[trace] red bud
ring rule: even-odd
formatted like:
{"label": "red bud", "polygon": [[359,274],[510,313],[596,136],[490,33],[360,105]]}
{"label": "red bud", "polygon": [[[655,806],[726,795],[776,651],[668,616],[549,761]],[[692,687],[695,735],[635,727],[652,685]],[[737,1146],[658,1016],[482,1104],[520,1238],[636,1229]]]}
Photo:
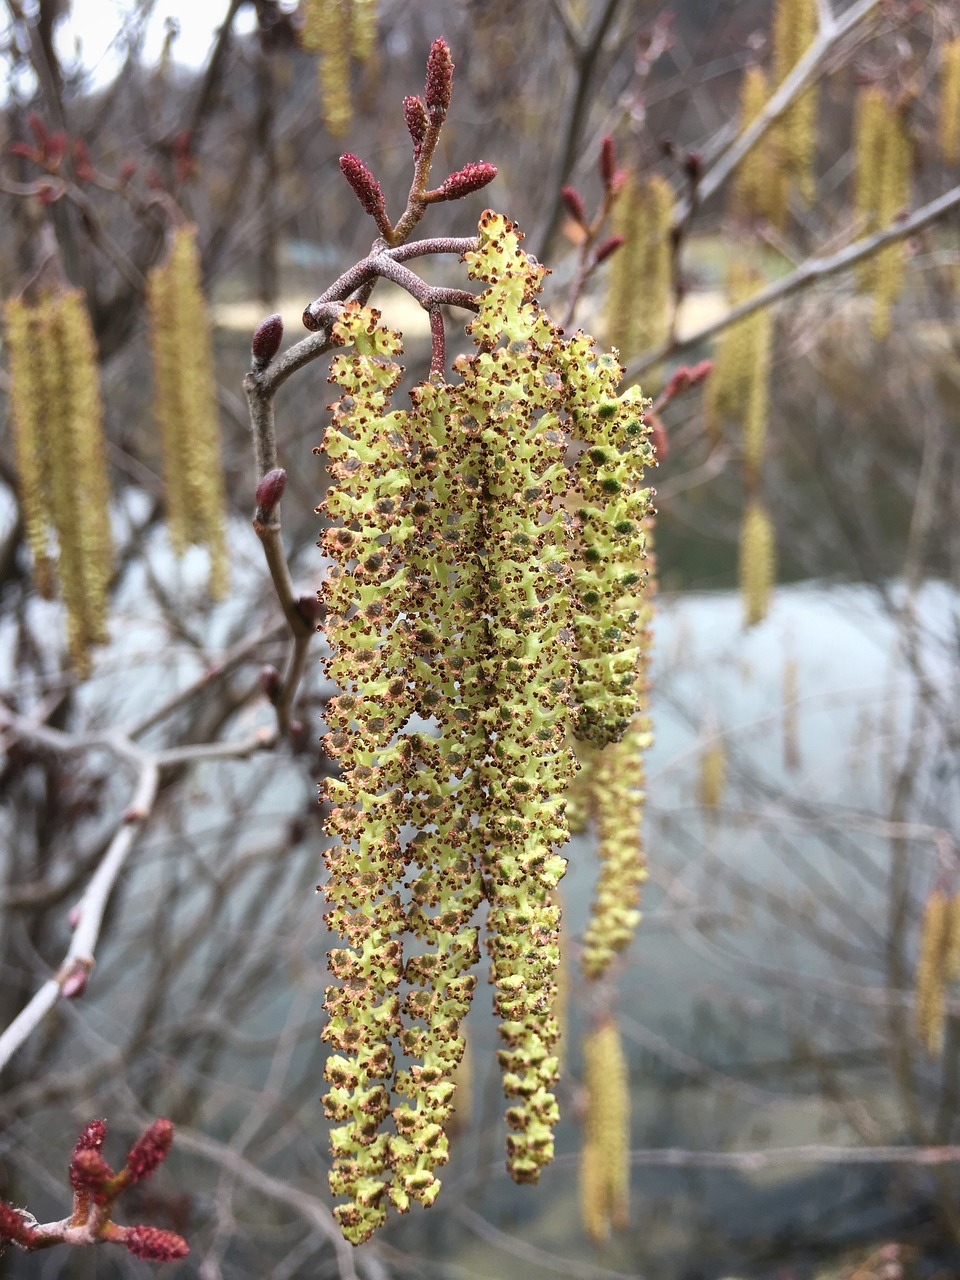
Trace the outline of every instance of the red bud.
{"label": "red bud", "polygon": [[46,144],[48,135],[46,128],[40,116],[35,112],[30,112],[27,116],[26,120],[29,127],[34,134],[40,147],[44,148]]}
{"label": "red bud", "polygon": [[19,1211],[0,1200],[0,1243],[9,1240],[23,1246],[29,1246],[36,1239],[36,1232],[27,1222]]}
{"label": "red bud", "polygon": [[297,600],[297,610],[306,621],[313,622],[325,614],[326,606],[320,599],[318,593],[302,593]]}
{"label": "red bud", "polygon": [[261,669],[259,678],[261,689],[270,702],[276,704],[281,692],[281,679],[280,674],[274,666],[268,664]]}
{"label": "red bud", "polygon": [[614,235],[605,240],[597,247],[594,258],[595,265],[598,265],[618,250],[625,242],[625,237],[621,235]]}
{"label": "red bud", "polygon": [[86,1148],[75,1153],[71,1160],[69,1170],[69,1181],[74,1190],[89,1192],[97,1203],[103,1203],[106,1198],[104,1186],[114,1178],[114,1172],[97,1149]]}
{"label": "red bud", "polygon": [[599,161],[599,172],[604,185],[609,188],[613,182],[616,171],[616,152],[614,140],[611,135],[605,135],[602,140]]}
{"label": "red bud", "polygon": [[66,999],[72,999],[80,996],[84,993],[88,983],[89,975],[89,970],[84,964],[79,964],[60,982],[60,992],[62,997]]}
{"label": "red bud", "polygon": [[260,372],[268,366],[278,352],[283,336],[283,321],[280,313],[275,313],[262,320],[255,330],[250,343],[254,361],[255,371]]}
{"label": "red bud", "polygon": [[159,1118],[150,1125],[137,1140],[127,1156],[126,1169],[130,1176],[131,1181],[136,1182],[151,1175],[167,1156],[172,1146],[174,1129],[169,1119]]}
{"label": "red bud", "polygon": [[265,515],[269,514],[281,500],[286,484],[286,471],[282,468],[274,468],[263,476],[258,483],[255,494],[257,509]]}
{"label": "red bud", "polygon": [[585,228],[587,227],[587,218],[583,200],[577,189],[571,186],[562,186],[561,191],[561,197],[568,212],[578,224]]}
{"label": "red bud", "polygon": [[414,159],[418,158],[422,149],[422,145],[429,126],[429,119],[426,107],[422,99],[415,96],[406,96],[403,102],[403,111],[406,124],[414,145]]}
{"label": "red bud", "polygon": [[340,157],[340,168],[359,200],[365,211],[372,216],[377,217],[385,214],[385,206],[382,191],[379,184],[368,169],[355,155],[348,153]]}
{"label": "red bud", "polygon": [[106,1119],[99,1118],[88,1123],[81,1132],[74,1149],[74,1155],[83,1150],[101,1150],[106,1136]]}
{"label": "red bud", "polygon": [[425,89],[425,102],[431,120],[442,120],[449,106],[452,92],[452,81],[454,66],[447,43],[442,37],[433,42],[428,56]]}
{"label": "red bud", "polygon": [[184,1239],[172,1231],[143,1225],[136,1225],[123,1229],[119,1239],[131,1253],[142,1259],[159,1262],[176,1260],[188,1256],[189,1246]]}
{"label": "red bud", "polygon": [[437,192],[437,199],[442,200],[458,199],[481,189],[490,183],[497,175],[497,169],[494,165],[483,162],[469,164],[447,177]]}

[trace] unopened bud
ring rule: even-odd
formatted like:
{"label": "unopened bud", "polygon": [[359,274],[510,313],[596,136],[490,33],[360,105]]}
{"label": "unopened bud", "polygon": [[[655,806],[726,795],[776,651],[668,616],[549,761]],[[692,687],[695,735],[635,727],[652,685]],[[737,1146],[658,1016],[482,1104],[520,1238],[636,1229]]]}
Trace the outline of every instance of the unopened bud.
{"label": "unopened bud", "polygon": [[280,313],[275,313],[262,320],[255,330],[251,342],[251,348],[255,372],[262,372],[277,355],[283,336],[283,321]]}
{"label": "unopened bud", "polygon": [[625,237],[621,235],[614,235],[605,240],[597,247],[594,259],[595,265],[598,265],[618,250],[625,242]]}
{"label": "unopened bud", "polygon": [[280,501],[284,492],[286,483],[286,472],[284,468],[274,468],[265,474],[258,483],[255,494],[257,510],[265,517],[269,515]]}
{"label": "unopened bud", "polygon": [[382,190],[370,171],[357,156],[347,153],[340,157],[340,168],[359,200],[365,211],[372,216],[376,217],[385,215],[385,205]]}
{"label": "unopened bud", "polygon": [[326,607],[319,597],[318,593],[302,593],[297,600],[297,610],[304,619],[309,622],[314,622],[325,613]]}
{"label": "unopened bud", "polygon": [[113,1171],[97,1149],[86,1148],[75,1152],[71,1160],[69,1170],[69,1182],[75,1191],[88,1191],[98,1203],[103,1203],[106,1198],[104,1188],[114,1177]]}
{"label": "unopened bud", "polygon": [[185,1257],[189,1254],[189,1246],[183,1238],[169,1230],[142,1225],[136,1225],[123,1229],[120,1240],[133,1255],[146,1260],[160,1262],[176,1260]]}
{"label": "unopened bud", "polygon": [[173,1125],[168,1119],[160,1118],[150,1124],[130,1150],[126,1162],[126,1169],[131,1181],[135,1182],[150,1176],[167,1156],[172,1146],[174,1129]]}
{"label": "unopened bud", "polygon": [[98,1118],[88,1123],[81,1132],[75,1145],[74,1154],[80,1151],[89,1149],[98,1150],[102,1147],[106,1136],[106,1119]]}
{"label": "unopened bud", "polygon": [[587,224],[587,218],[583,200],[577,189],[572,186],[566,185],[561,188],[561,197],[566,208],[571,217],[580,225],[585,228]]}
{"label": "unopened bud", "polygon": [[697,182],[702,175],[703,167],[703,161],[700,153],[694,150],[687,153],[684,158],[683,166],[687,175],[693,182]]}
{"label": "unopened bud", "polygon": [[271,703],[276,704],[281,692],[281,679],[280,674],[274,666],[268,664],[261,669],[259,678],[262,691]]}
{"label": "unopened bud", "polygon": [[448,176],[438,190],[438,199],[445,200],[458,199],[481,189],[490,183],[497,175],[498,170],[494,165],[483,162],[468,164],[461,169]]}
{"label": "unopened bud", "polygon": [[431,119],[443,119],[449,106],[452,92],[452,81],[454,66],[447,43],[443,38],[439,38],[432,43],[428,58],[425,88],[425,103]]}
{"label": "unopened bud", "polygon": [[604,186],[609,188],[613,182],[616,171],[616,152],[614,140],[611,135],[605,135],[602,140],[599,161],[599,172]]}
{"label": "unopened bud", "polygon": [[60,995],[66,999],[72,999],[80,996],[84,993],[88,983],[89,973],[87,967],[77,966],[60,982]]}
{"label": "unopened bud", "polygon": [[426,107],[422,99],[416,96],[407,96],[403,102],[403,111],[406,124],[414,145],[414,159],[418,158],[422,149],[422,145],[429,126],[429,119]]}

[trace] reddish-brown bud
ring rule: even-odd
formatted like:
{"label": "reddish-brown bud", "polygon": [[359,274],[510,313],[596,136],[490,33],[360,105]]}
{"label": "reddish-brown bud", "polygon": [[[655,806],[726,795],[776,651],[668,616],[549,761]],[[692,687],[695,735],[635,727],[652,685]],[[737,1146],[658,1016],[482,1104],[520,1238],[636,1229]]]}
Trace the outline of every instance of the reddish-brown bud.
{"label": "reddish-brown bud", "polygon": [[274,313],[262,320],[254,331],[251,342],[251,347],[255,372],[262,372],[276,356],[283,338],[283,321],[280,313]]}
{"label": "reddish-brown bud", "polygon": [[611,135],[604,135],[601,144],[599,163],[599,173],[604,186],[608,188],[612,185],[616,172],[616,150],[614,140]]}
{"label": "reddish-brown bud", "polygon": [[11,154],[13,155],[38,161],[41,159],[40,154],[32,144],[22,141],[16,141],[11,144],[9,148]]}
{"label": "reddish-brown bud", "polygon": [[65,977],[60,981],[60,995],[66,999],[74,999],[84,994],[89,981],[89,964],[77,963]]}
{"label": "reddish-brown bud", "polygon": [[428,58],[425,88],[425,102],[431,120],[443,120],[449,106],[452,92],[452,82],[454,66],[447,43],[443,38],[439,38],[432,43]]}
{"label": "reddish-brown bud", "polygon": [[585,228],[587,227],[587,218],[583,200],[578,190],[572,186],[566,185],[561,188],[561,197],[566,208],[571,217],[580,225]]}
{"label": "reddish-brown bud", "polygon": [[161,1262],[177,1260],[189,1255],[189,1246],[183,1238],[172,1231],[143,1225],[135,1225],[122,1230],[117,1238],[133,1254],[142,1259]]}
{"label": "reddish-brown bud", "polygon": [[403,102],[403,111],[406,124],[414,145],[414,158],[417,159],[421,153],[423,142],[429,126],[429,119],[427,109],[422,99],[417,96],[406,96]]}
{"label": "reddish-brown bud", "polygon": [[26,118],[28,126],[34,134],[38,144],[41,148],[45,147],[48,136],[46,128],[40,116],[35,112],[29,112]]}
{"label": "reddish-brown bud", "polygon": [[313,622],[324,615],[326,611],[326,605],[319,597],[317,592],[301,594],[297,601],[297,610],[306,621]]}
{"label": "reddish-brown bud", "polygon": [[702,175],[703,169],[703,162],[701,154],[697,151],[693,150],[685,154],[683,165],[684,171],[692,182],[697,182]]}
{"label": "reddish-brown bud", "polygon": [[107,1127],[105,1119],[99,1118],[88,1123],[81,1132],[75,1145],[73,1154],[75,1155],[82,1150],[100,1150],[105,1140]]}
{"label": "reddish-brown bud", "polygon": [[596,249],[594,259],[595,265],[598,265],[617,251],[625,242],[625,237],[621,235],[614,235],[603,241]]}
{"label": "reddish-brown bud", "polygon": [[0,1200],[0,1242],[11,1241],[24,1246],[32,1245],[36,1237],[36,1232],[16,1209]]}
{"label": "reddish-brown bud", "polygon": [[280,501],[285,489],[287,474],[284,468],[274,468],[268,472],[260,479],[255,492],[255,499],[257,508],[264,516],[268,516]]}
{"label": "reddish-brown bud", "polygon": [[282,690],[280,673],[273,665],[267,664],[261,668],[259,679],[262,691],[272,704],[276,704]]}
{"label": "reddish-brown bud", "polygon": [[135,161],[129,160],[123,163],[119,171],[119,178],[122,183],[126,183],[130,181],[136,172],[138,166]]}
{"label": "reddish-brown bud", "polygon": [[[66,133],[59,131],[49,136],[44,149],[44,162],[52,168],[57,168],[68,147],[68,137]],[[89,156],[87,159],[89,164]]]}
{"label": "reddish-brown bud", "polygon": [[89,1192],[97,1203],[103,1203],[106,1198],[104,1188],[114,1177],[113,1170],[97,1149],[86,1148],[73,1153],[69,1168],[69,1180],[73,1190]]}
{"label": "reddish-brown bud", "polygon": [[458,199],[481,189],[490,183],[497,175],[498,170],[494,165],[483,162],[466,164],[462,169],[448,176],[437,191],[437,199],[448,200]]}
{"label": "reddish-brown bud", "polygon": [[150,1125],[137,1140],[127,1156],[126,1169],[132,1182],[136,1182],[151,1175],[166,1157],[172,1147],[174,1128],[169,1119],[159,1118]]}
{"label": "reddish-brown bud", "polygon": [[364,164],[354,154],[346,153],[340,157],[340,168],[367,213],[375,217],[385,215],[385,206],[382,191],[379,184]]}
{"label": "reddish-brown bud", "polygon": [[651,429],[650,437],[657,459],[660,463],[665,460],[669,452],[669,445],[666,430],[662,421],[659,416],[651,411],[647,412],[645,420]]}

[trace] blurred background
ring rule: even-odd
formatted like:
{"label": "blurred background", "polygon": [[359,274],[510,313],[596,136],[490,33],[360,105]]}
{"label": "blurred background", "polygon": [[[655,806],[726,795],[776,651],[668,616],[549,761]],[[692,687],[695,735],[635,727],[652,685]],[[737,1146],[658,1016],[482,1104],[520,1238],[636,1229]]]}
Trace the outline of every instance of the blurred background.
{"label": "blurred background", "polygon": [[[60,1000],[0,1075],[0,1197],[48,1221],[68,1213],[67,1160],[77,1132],[94,1115],[110,1118],[109,1159],[155,1115],[178,1126],[173,1155],[117,1216],[172,1228],[190,1239],[191,1255],[152,1274],[227,1280],[260,1277],[641,1277],[645,1280],[942,1280],[959,1275],[960,924],[934,931],[932,916],[958,916],[960,406],[960,16],[950,0],[625,3],[621,0],[275,3],[89,5],[81,0],[7,0],[1,18],[0,293],[17,300],[50,280],[83,289],[97,348],[115,554],[108,635],[81,681],[68,654],[63,605],[36,592],[14,442],[9,339],[0,380],[0,703],[9,712],[79,736],[132,726],[145,750],[240,737],[272,723],[257,671],[285,654],[278,608],[250,522],[256,476],[241,385],[254,326],[275,311],[295,341],[303,308],[370,248],[375,232],[338,170],[345,149],[365,160],[398,218],[412,172],[402,99],[420,91],[430,41],[445,35],[456,63],[454,99],[434,165],[436,181],[471,160],[497,164],[497,181],[464,202],[428,209],[422,234],[470,236],[484,207],[505,211],[526,233],[525,247],[550,267],[543,302],[557,318],[617,347],[628,372],[657,403],[656,604],[643,839],[649,873],[637,938],[600,985],[580,977],[577,962],[597,874],[597,831],[590,825],[571,839],[564,902],[565,1005],[558,1156],[538,1188],[515,1188],[504,1173],[497,1037],[483,981],[472,1010],[451,1155],[438,1205],[397,1220],[355,1252],[332,1241],[322,1074],[326,935],[315,887],[323,872],[318,782],[330,770],[318,740],[327,683],[318,640],[297,707],[305,727],[268,756],[196,763],[171,772],[109,902],[94,973],[81,1000]],[[6,1026],[61,963],[71,932],[70,915],[130,802],[131,776],[102,745],[57,754],[0,719],[0,1025]],[[169,225],[195,224],[211,325],[231,587],[213,602],[203,545],[176,556],[169,535],[160,438],[153,415],[145,280],[164,255]],[[581,1223],[578,1161],[587,1096],[580,1045],[601,1010],[614,1012],[630,1076],[630,1220],[600,1240]],[[323,361],[288,382],[277,403],[285,546],[298,590],[315,592],[324,570],[316,508],[327,480],[319,447],[331,397]],[[0,1273],[19,1278],[147,1275],[150,1266],[110,1247],[28,1254],[6,1247]],[[425,378],[431,354],[427,313],[384,282],[372,300],[403,334],[407,381]],[[624,188],[601,226],[603,136],[613,137]],[[729,307],[780,283],[783,301],[730,326]],[[466,286],[461,266],[448,258],[424,264],[430,282]],[[706,359],[713,373],[667,397],[672,373]],[[747,538],[744,514],[761,509],[777,553]],[[842,271],[834,256],[873,235],[879,252]],[[773,99],[770,128],[742,155],[737,140]],[[952,193],[940,215],[900,236],[903,218]],[[461,313],[449,312],[450,357],[463,345]],[[868,138],[870,96],[888,115]],[[597,263],[609,235],[626,242]],[[767,77],[750,101],[750,72]]]}

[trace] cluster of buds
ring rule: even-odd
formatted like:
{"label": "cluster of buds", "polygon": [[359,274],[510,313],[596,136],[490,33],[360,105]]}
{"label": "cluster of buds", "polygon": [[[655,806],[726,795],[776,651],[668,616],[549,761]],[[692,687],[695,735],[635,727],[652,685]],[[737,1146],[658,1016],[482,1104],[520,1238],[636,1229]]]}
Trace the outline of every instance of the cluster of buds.
{"label": "cluster of buds", "polygon": [[[86,140],[79,137],[72,139],[64,131],[49,132],[38,113],[32,112],[27,115],[27,123],[34,136],[34,142],[18,141],[10,145],[11,154],[26,158],[51,175],[59,175],[63,168],[65,159],[69,155],[71,162],[71,176],[79,184],[91,181],[96,177]],[[45,203],[52,203],[62,193],[47,185],[39,187],[37,193]]]}
{"label": "cluster of buds", "polygon": [[[576,726],[605,742],[625,734],[643,688],[640,591],[650,491],[641,480],[653,460],[639,389],[617,394],[620,366],[580,334],[568,339],[536,305],[544,269],[523,254],[517,229],[501,215],[486,212],[466,262],[470,276],[484,285],[469,332],[478,350],[414,389],[410,410],[395,409],[390,400],[400,378],[398,335],[381,325],[378,312],[348,302],[331,330],[339,349],[329,375],[341,390],[323,443],[333,482],[321,507],[331,522],[321,543],[334,563],[322,592],[332,678],[343,692],[329,704],[327,747],[341,768],[328,785],[327,921],[345,942],[329,958],[335,983],[327,989],[327,1113],[334,1119],[332,1191],[347,1200],[335,1210],[347,1240],[360,1243],[384,1221],[388,1205],[431,1204],[440,1188],[435,1170],[447,1160],[447,1129],[464,1042],[461,1025],[475,987],[479,932],[472,915],[487,900],[487,941],[503,1046],[499,1054],[508,1106],[508,1168],[517,1182],[533,1182],[553,1154],[558,1025],[554,1013],[560,913],[554,892],[566,865],[558,851],[567,838],[563,796],[576,766],[567,739]],[[427,124],[442,104],[428,74]],[[577,512],[565,507],[572,489]]]}
{"label": "cluster of buds", "polygon": [[131,1148],[122,1169],[115,1173],[101,1153],[106,1134],[106,1122],[98,1119],[85,1126],[73,1150],[69,1167],[69,1181],[73,1191],[73,1208],[70,1217],[58,1222],[40,1224],[29,1213],[0,1201],[0,1245],[8,1241],[27,1251],[49,1248],[57,1244],[86,1245],[107,1242],[121,1244],[134,1256],[156,1262],[173,1261],[187,1256],[189,1249],[183,1238],[171,1231],[145,1225],[122,1226],[111,1221],[118,1197],[131,1186],[150,1176],[168,1156],[173,1140],[173,1127],[169,1120],[159,1118],[147,1127]]}

